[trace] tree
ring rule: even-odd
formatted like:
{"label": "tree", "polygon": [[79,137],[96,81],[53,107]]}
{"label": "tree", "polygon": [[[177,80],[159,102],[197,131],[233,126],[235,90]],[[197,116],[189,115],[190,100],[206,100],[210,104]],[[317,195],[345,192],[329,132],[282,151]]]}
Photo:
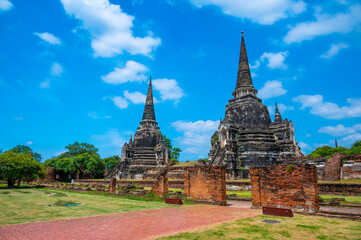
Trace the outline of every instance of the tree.
{"label": "tree", "polygon": [[59,156],[48,160],[45,163],[46,166],[53,167],[54,170],[59,171],[63,173],[73,170],[77,172],[79,178],[83,178],[83,176],[87,173],[93,176],[102,176],[105,170],[105,163],[103,159],[101,159],[98,153],[98,149],[94,147],[94,145],[86,143],[81,143],[75,142],[72,144],[68,144],[65,148],[69,150],[65,152]]}
{"label": "tree", "polygon": [[102,159],[104,160],[106,169],[109,170],[113,169],[115,166],[121,159],[119,156],[115,155],[107,158]]}
{"label": "tree", "polygon": [[354,142],[350,148],[348,154],[351,155],[361,154],[361,140],[357,140],[359,141]]}
{"label": "tree", "polygon": [[18,181],[19,186],[21,181],[31,181],[39,177],[42,178],[46,175],[43,165],[38,162],[29,154],[19,153],[15,153],[11,151],[7,151],[0,155],[0,178],[7,180],[8,186],[10,188],[14,187],[16,181]]}
{"label": "tree", "polygon": [[31,154],[33,158],[37,160],[39,162],[41,162],[42,158],[41,154],[34,152],[33,151],[29,146],[23,145],[18,145],[9,150],[15,153],[22,154]]}
{"label": "tree", "polygon": [[173,147],[171,140],[164,135],[162,135],[162,139],[163,141],[167,146],[169,150],[170,160],[170,161],[179,162],[178,157],[179,159],[180,153],[183,151],[178,147]]}
{"label": "tree", "polygon": [[341,146],[336,148],[335,146],[335,148],[328,146],[322,146],[313,151],[311,154],[307,155],[307,156],[312,158],[321,157],[329,158],[330,157],[334,154],[337,153],[343,153],[348,154],[349,150],[348,148],[342,147]]}

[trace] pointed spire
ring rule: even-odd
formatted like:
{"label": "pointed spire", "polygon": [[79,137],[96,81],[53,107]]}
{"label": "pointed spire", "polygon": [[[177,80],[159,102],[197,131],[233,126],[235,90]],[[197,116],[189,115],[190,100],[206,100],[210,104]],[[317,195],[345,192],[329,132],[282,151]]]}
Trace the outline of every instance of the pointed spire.
{"label": "pointed spire", "polygon": [[337,149],[338,146],[337,139],[335,139],[335,146]]}
{"label": "pointed spire", "polygon": [[155,116],[153,100],[152,87],[152,80],[150,75],[149,88],[148,86],[148,91],[146,99],[144,111],[142,120],[154,120],[155,122]]}
{"label": "pointed spire", "polygon": [[130,137],[129,143],[132,143],[132,133]]}
{"label": "pointed spire", "polygon": [[276,102],[275,117],[274,123],[275,122],[281,122],[282,120],[281,114],[280,113],[278,109],[277,102]]}
{"label": "pointed spire", "polygon": [[236,89],[244,87],[249,87],[253,88],[253,85],[251,77],[250,71],[247,54],[246,49],[245,42],[243,34],[243,31],[241,32],[242,36],[241,43],[241,47],[239,61],[238,73],[237,80]]}

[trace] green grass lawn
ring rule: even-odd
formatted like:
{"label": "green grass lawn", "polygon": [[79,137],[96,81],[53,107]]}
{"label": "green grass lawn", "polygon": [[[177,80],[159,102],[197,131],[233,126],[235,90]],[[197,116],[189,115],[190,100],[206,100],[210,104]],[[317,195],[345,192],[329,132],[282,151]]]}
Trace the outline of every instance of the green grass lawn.
{"label": "green grass lawn", "polygon": [[[361,239],[361,222],[329,218],[311,216],[297,215],[293,218],[286,218],[261,215],[254,217],[248,218],[220,224],[215,225],[189,232],[186,232],[175,235],[162,238],[160,239],[177,239],[208,240],[225,239],[234,240],[285,239],[313,240],[320,239],[334,240],[345,239]],[[276,224],[270,224],[261,222],[266,219],[268,219],[280,221],[282,223]]]}
{"label": "green grass lawn", "polygon": [[[0,189],[0,225],[53,220],[98,215],[135,211],[167,207],[171,207],[163,202],[157,201],[134,200],[116,196],[109,196],[87,193],[81,193],[59,190],[53,190],[42,188],[24,188],[20,189]],[[84,205],[74,207],[48,206],[55,204],[58,200],[71,201],[85,204]],[[62,193],[66,196],[56,196],[48,193]]]}

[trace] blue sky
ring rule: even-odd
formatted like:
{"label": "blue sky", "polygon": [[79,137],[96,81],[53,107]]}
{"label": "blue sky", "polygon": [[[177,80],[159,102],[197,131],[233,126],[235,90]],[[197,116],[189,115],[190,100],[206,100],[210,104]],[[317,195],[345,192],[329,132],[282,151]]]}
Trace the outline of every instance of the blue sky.
{"label": "blue sky", "polygon": [[48,0],[38,1],[0,0],[0,149],[6,150],[18,144],[27,144],[46,159],[61,153],[66,145],[76,141],[93,143],[104,157],[120,153],[122,145],[138,127],[142,116],[149,75],[152,75],[154,92],[156,117],[163,134],[171,138],[174,144],[182,149],[181,161],[195,160],[201,157],[206,157],[210,147],[210,137],[218,126],[220,117],[224,117],[225,107],[235,87],[238,63],[241,31],[244,31],[247,49],[254,85],[273,116],[274,103],[278,102],[282,117],[293,121],[296,131],[296,139],[304,152],[308,153],[317,147],[338,141],[339,145],[346,146],[361,138],[361,40],[361,3],[349,0],[328,1],[284,0],[273,1],[259,0],[94,0]]}

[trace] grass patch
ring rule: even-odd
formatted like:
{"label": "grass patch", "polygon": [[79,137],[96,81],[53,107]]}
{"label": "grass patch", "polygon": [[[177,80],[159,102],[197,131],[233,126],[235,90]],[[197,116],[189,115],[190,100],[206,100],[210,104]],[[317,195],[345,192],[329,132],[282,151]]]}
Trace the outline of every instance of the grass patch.
{"label": "grass patch", "polygon": [[345,201],[340,202],[343,203],[356,203],[361,204],[361,196],[346,196],[330,195],[320,195],[320,198],[324,200],[326,202],[331,202],[332,198],[345,198]]}
{"label": "grass patch", "polygon": [[335,181],[326,181],[318,180],[318,183],[356,183],[361,184],[361,179],[341,179],[343,180]]}
{"label": "grass patch", "polygon": [[[14,189],[0,189],[0,225],[12,224],[60,219],[100,215],[115,213],[136,211],[168,207],[178,207],[164,204],[164,200],[141,199],[136,197],[122,197],[118,196],[95,193],[79,192],[75,192],[63,190],[52,190],[33,187],[35,188],[26,188],[26,198],[24,195],[24,190]],[[51,195],[54,196],[58,194],[63,196],[61,200],[65,201],[80,202],[84,204],[80,207],[66,208],[59,206],[54,206],[50,207],[49,205],[54,205],[54,198],[47,195],[50,193],[56,193]],[[3,192],[10,192],[4,195]]]}
{"label": "grass patch", "polygon": [[1,191],[1,194],[10,194],[10,191]]}
{"label": "grass patch", "polygon": [[[160,239],[186,239],[209,240],[224,239],[228,240],[243,239],[251,240],[266,239],[292,239],[301,240],[305,239],[309,240],[324,239],[330,240],[343,239],[360,239],[361,233],[361,224],[360,222],[311,216],[298,215],[296,214],[294,218],[285,218],[273,216],[268,216],[262,215],[258,216],[234,221],[215,225],[189,232],[186,232],[175,235],[162,238]],[[281,221],[281,224],[268,224],[261,221],[266,219],[271,219]]]}
{"label": "grass patch", "polygon": [[227,195],[236,194],[237,197],[248,198],[252,198],[252,193],[249,191],[227,191],[227,193],[226,191]]}

